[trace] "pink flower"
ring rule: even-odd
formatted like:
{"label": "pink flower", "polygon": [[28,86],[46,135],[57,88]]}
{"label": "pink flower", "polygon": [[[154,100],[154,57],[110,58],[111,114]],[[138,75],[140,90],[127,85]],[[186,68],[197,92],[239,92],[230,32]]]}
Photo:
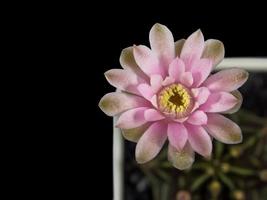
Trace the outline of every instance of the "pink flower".
{"label": "pink flower", "polygon": [[150,31],[149,37],[151,49],[143,45],[134,46],[124,49],[121,54],[120,61],[123,69],[112,69],[106,72],[105,75],[109,83],[117,88],[117,92],[107,93],[100,101],[99,106],[108,116],[118,116],[117,127],[121,128],[125,138],[137,143],[135,155],[138,163],[144,163],[153,159],[159,152],[167,140],[169,141],[168,150],[168,159],[177,169],[185,169],[190,167],[194,161],[194,151],[205,157],[210,157],[212,150],[212,138],[227,144],[234,144],[242,142],[242,134],[238,125],[221,114],[234,113],[240,108],[243,98],[237,89],[244,84],[248,77],[248,73],[242,69],[235,68],[223,70],[212,75],[209,75],[216,65],[221,62],[224,57],[224,47],[222,42],[212,39],[205,41],[202,33],[199,29],[186,39],[182,39],[175,42],[171,32],[165,25],[155,24]]}

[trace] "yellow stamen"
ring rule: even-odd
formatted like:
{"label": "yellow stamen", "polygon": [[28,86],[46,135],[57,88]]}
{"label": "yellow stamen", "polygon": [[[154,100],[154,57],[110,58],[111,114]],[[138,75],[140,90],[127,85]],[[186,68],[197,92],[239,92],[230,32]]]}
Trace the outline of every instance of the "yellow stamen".
{"label": "yellow stamen", "polygon": [[180,84],[173,84],[163,88],[158,95],[158,103],[159,107],[163,112],[167,112],[171,114],[175,114],[177,118],[181,117],[184,117],[185,113],[189,110],[191,111],[192,107],[192,101],[191,96],[189,90],[182,85]]}

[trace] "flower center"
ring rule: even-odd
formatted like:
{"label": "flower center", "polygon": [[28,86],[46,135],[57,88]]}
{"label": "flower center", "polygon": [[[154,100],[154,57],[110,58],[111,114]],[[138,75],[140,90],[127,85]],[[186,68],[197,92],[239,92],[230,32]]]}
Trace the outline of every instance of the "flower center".
{"label": "flower center", "polygon": [[180,84],[171,84],[160,91],[158,95],[158,102],[159,108],[163,113],[167,115],[175,118],[179,118],[186,117],[190,112],[193,108],[193,100],[190,92],[187,88]]}

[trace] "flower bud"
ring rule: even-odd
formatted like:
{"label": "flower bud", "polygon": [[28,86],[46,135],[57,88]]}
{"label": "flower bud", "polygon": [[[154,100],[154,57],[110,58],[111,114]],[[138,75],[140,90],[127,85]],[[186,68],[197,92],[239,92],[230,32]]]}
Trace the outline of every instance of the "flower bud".
{"label": "flower bud", "polygon": [[240,156],[242,153],[242,151],[240,147],[234,147],[230,149],[230,154],[231,156],[236,158]]}
{"label": "flower bud", "polygon": [[236,190],[235,192],[234,190],[233,196],[235,200],[245,200],[246,198],[245,197],[245,193],[244,192],[240,190]]}
{"label": "flower bud", "polygon": [[227,163],[222,163],[221,168],[224,173],[225,173],[229,172],[230,168],[230,165]]}
{"label": "flower bud", "polygon": [[220,182],[216,181],[212,181],[210,185],[209,184],[209,189],[211,193],[212,196],[214,197],[218,197],[219,193],[220,195],[221,190],[221,186]]}
{"label": "flower bud", "polygon": [[265,170],[260,171],[259,176],[261,180],[267,182],[267,169],[263,169]]}
{"label": "flower bud", "polygon": [[188,191],[182,190],[181,190],[177,192],[176,196],[176,200],[191,200],[191,195]]}

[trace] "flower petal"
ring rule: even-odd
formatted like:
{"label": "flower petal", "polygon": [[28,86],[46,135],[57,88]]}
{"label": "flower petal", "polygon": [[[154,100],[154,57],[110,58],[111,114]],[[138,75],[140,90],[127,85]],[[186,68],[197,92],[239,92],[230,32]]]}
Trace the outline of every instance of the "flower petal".
{"label": "flower petal", "polygon": [[178,150],[170,144],[169,143],[168,152],[168,159],[172,164],[175,168],[182,170],[183,170],[187,169],[191,167],[195,159],[195,155],[194,152],[191,147],[189,143],[187,142],[185,146],[182,150]]}
{"label": "flower petal", "polygon": [[166,86],[171,84],[175,82],[175,79],[171,77],[167,76],[162,83],[162,86]]}
{"label": "flower petal", "polygon": [[198,109],[200,105],[199,104],[198,102],[195,102],[193,108],[191,112],[193,112]]}
{"label": "flower petal", "polygon": [[234,107],[238,102],[238,101],[232,94],[225,92],[215,92],[217,93],[211,93],[207,101],[202,105],[201,105],[199,109],[204,111],[207,112],[223,112],[228,110]]}
{"label": "flower petal", "polygon": [[181,74],[182,75],[185,71],[185,67],[184,63],[181,59],[177,57],[177,58],[172,61],[169,67],[169,70],[168,70],[170,77],[174,78],[176,82],[180,81]]}
{"label": "flower petal", "polygon": [[149,38],[152,51],[157,55],[159,59],[161,64],[166,67],[168,67],[169,63],[175,58],[175,52],[174,41],[173,36],[170,30],[165,26],[158,23],[156,23],[151,29],[150,31]]}
{"label": "flower petal", "polygon": [[165,118],[161,113],[154,109],[147,109],[144,114],[145,120],[148,121],[157,121]]}
{"label": "flower petal", "polygon": [[204,104],[207,100],[210,94],[210,91],[205,87],[201,87],[199,88],[195,88],[191,90],[195,98],[195,99],[198,103],[200,105]]}
{"label": "flower petal", "polygon": [[116,127],[124,129],[130,129],[138,127],[146,123],[147,121],[145,120],[144,113],[148,108],[146,107],[138,107],[140,108],[136,108],[126,111],[120,115],[117,121],[116,126]]}
{"label": "flower petal", "polygon": [[162,85],[163,79],[161,75],[152,75],[150,79],[150,84],[152,89],[154,93],[156,93],[161,89]]}
{"label": "flower petal", "polygon": [[154,95],[151,99],[150,101],[152,105],[156,108],[158,108],[157,101],[157,95]]}
{"label": "flower petal", "polygon": [[109,83],[113,86],[121,90],[122,90],[139,95],[140,94],[138,90],[137,89],[137,85],[141,83],[144,83],[145,81],[137,76],[136,74],[129,70],[117,69],[112,69],[105,72],[105,76]]}
{"label": "flower petal", "polygon": [[223,143],[230,144],[236,144],[242,142],[242,135],[240,127],[235,123],[229,119],[219,114],[208,114],[208,122],[206,126],[205,127],[209,134],[219,141]]}
{"label": "flower petal", "polygon": [[224,91],[229,92],[233,91],[237,89],[241,86],[247,81],[248,77],[248,72],[244,71],[246,70],[235,68],[231,68],[233,69],[228,69],[220,71],[215,74],[210,76],[203,84],[203,86],[205,86],[211,90],[212,91]]}
{"label": "flower petal", "polygon": [[184,85],[188,87],[190,87],[193,83],[193,77],[191,72],[186,72],[182,74],[180,78],[180,82]]}
{"label": "flower petal", "polygon": [[146,74],[140,69],[135,60],[133,53],[133,47],[129,47],[124,49],[123,49],[121,53],[120,58],[119,60],[122,67],[122,68],[133,71],[136,74],[141,78],[144,78],[142,79],[147,80],[148,78]]}
{"label": "flower petal", "polygon": [[204,37],[200,29],[199,29],[188,37],[183,46],[180,57],[183,59],[188,59],[186,58],[194,56],[192,57],[200,58],[203,52],[204,46]]}
{"label": "flower petal", "polygon": [[136,161],[139,163],[145,163],[153,159],[159,152],[163,146],[167,138],[166,127],[166,125],[160,122],[156,122],[151,125],[141,137],[138,142],[136,146],[135,154],[136,156]]}
{"label": "flower petal", "polygon": [[212,144],[210,136],[208,134],[203,127],[199,126],[189,125],[188,123],[187,128],[188,132],[188,136],[189,142],[193,149],[195,151],[199,154],[205,157],[209,157],[211,156],[212,148]]}
{"label": "flower petal", "polygon": [[232,114],[238,111],[240,108],[242,104],[243,100],[242,94],[237,90],[234,91],[230,93],[234,96],[235,96],[238,102],[237,103],[234,107],[228,110],[223,112],[223,113],[228,114]]}
{"label": "flower petal", "polygon": [[165,74],[164,71],[164,69],[159,66],[158,58],[156,56],[149,48],[143,45],[138,45],[140,46],[134,46],[133,49],[134,47],[133,54],[134,52],[134,57],[138,65],[142,70],[144,72],[149,76],[153,75],[154,74],[161,74],[159,75]]}
{"label": "flower petal", "polygon": [[113,116],[118,114],[122,112],[133,108],[140,107],[145,107],[150,105],[150,103],[143,98],[135,95],[129,94],[122,92],[111,92],[113,93],[109,93],[103,96],[100,101],[99,104],[100,109],[106,114],[110,116]]}
{"label": "flower petal", "polygon": [[199,110],[196,111],[190,115],[190,116],[187,121],[188,122],[191,124],[196,125],[202,125],[207,123],[207,116],[203,111]]}
{"label": "flower petal", "polygon": [[171,145],[176,148],[176,149],[181,150],[183,149],[187,141],[188,137],[187,131],[183,124],[177,123],[170,123],[169,122],[167,131],[168,135],[168,139]]}
{"label": "flower petal", "polygon": [[135,128],[129,129],[120,129],[122,130],[122,134],[126,140],[132,141],[133,142],[137,142],[139,139],[144,133],[151,124],[152,123],[147,123],[143,125]]}
{"label": "flower petal", "polygon": [[194,82],[193,86],[196,87],[198,87],[202,82],[206,80],[210,73],[212,68],[212,61],[209,59],[200,59],[196,64],[196,65],[191,71],[193,75]]}
{"label": "flower petal", "polygon": [[175,42],[175,51],[176,57],[180,57],[180,54],[182,49],[185,42],[185,39],[181,39]]}
{"label": "flower petal", "polygon": [[185,117],[181,118],[173,118],[173,121],[180,123],[181,123],[185,122],[188,118],[189,117]]}
{"label": "flower petal", "polygon": [[223,59],[225,54],[224,44],[221,41],[213,39],[210,39],[205,42],[205,46],[202,57],[205,58],[211,59],[213,64],[213,68],[219,64]]}
{"label": "flower petal", "polygon": [[141,95],[145,98],[150,101],[151,99],[155,94],[150,85],[143,83],[144,84],[140,84],[137,88]]}
{"label": "flower petal", "polygon": [[182,59],[185,65],[185,71],[189,71],[191,72],[193,68],[197,66],[197,62],[199,61],[199,57],[198,59],[195,55],[190,55],[187,57]]}

